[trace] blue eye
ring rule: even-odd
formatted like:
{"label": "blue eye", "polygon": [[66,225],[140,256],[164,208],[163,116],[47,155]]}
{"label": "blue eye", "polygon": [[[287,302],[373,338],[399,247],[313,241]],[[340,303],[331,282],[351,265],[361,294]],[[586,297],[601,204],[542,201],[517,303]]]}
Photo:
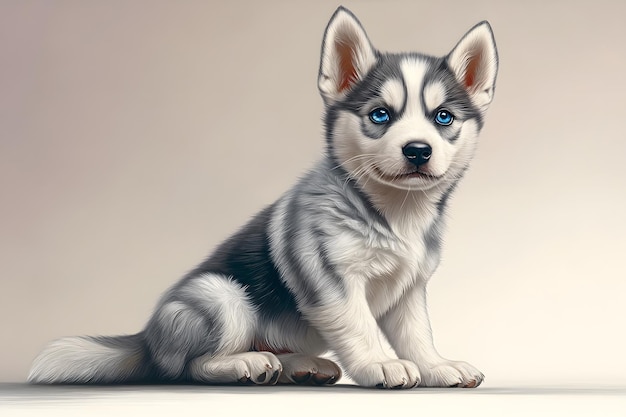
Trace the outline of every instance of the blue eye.
{"label": "blue eye", "polygon": [[440,125],[445,126],[449,126],[454,120],[454,116],[448,111],[443,109],[438,111],[435,118],[435,122]]}
{"label": "blue eye", "polygon": [[390,112],[385,108],[380,107],[382,108],[377,108],[373,110],[369,113],[369,117],[372,122],[376,124],[384,124],[389,122],[390,120]]}

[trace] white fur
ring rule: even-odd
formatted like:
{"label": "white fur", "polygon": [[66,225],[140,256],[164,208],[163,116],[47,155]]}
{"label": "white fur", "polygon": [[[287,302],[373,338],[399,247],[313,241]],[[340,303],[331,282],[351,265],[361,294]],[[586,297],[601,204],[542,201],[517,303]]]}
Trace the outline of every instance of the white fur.
{"label": "white fur", "polygon": [[181,292],[186,299],[195,300],[203,306],[210,316],[218,318],[221,331],[220,343],[214,355],[227,355],[233,352],[248,350],[252,344],[257,325],[258,317],[243,287],[229,278],[214,274],[205,274],[193,280],[190,285],[183,287]]}
{"label": "white fur", "polygon": [[68,382],[83,383],[91,382],[94,375],[98,376],[99,383],[113,382],[124,375],[125,370],[131,370],[138,365],[141,359],[141,350],[125,350],[106,346],[86,337],[66,337],[52,342],[40,353],[33,363],[28,378],[29,383],[48,384]]}
{"label": "white fur", "polygon": [[427,63],[418,57],[407,57],[402,62],[401,69],[408,96],[405,112],[409,117],[415,117],[419,115],[423,115],[422,101],[423,87],[423,83],[424,77],[428,68]]}
{"label": "white fur", "polygon": [[[429,173],[435,176],[440,176],[444,175],[454,154],[454,146],[442,138],[440,134],[431,121],[426,118],[425,111],[422,107],[423,85],[423,80],[425,64],[416,59],[406,59],[401,67],[408,93],[407,107],[402,119],[396,123],[396,134],[398,138],[394,145],[400,146],[412,140],[422,141],[432,146],[432,155],[427,168]],[[411,181],[417,182],[422,180],[415,179]],[[398,158],[403,157],[399,151]],[[427,101],[433,101],[431,96]]]}
{"label": "white fur", "polygon": [[451,361],[445,359],[439,355],[434,346],[427,308],[426,293],[426,286],[422,281],[408,290],[401,300],[381,321],[381,326],[389,341],[400,357],[412,360],[418,365],[422,378],[422,386],[445,387],[457,385],[463,386],[472,384],[477,385],[481,383],[484,377],[481,372],[465,362]]}
{"label": "white fur", "polygon": [[249,381],[255,384],[267,384],[271,383],[273,372],[282,372],[282,365],[275,355],[269,352],[244,352],[225,356],[213,357],[209,355],[205,355],[194,359],[190,362],[189,369],[194,380],[209,383],[217,383],[221,384],[228,383],[244,382]]}
{"label": "white fur", "polygon": [[348,297],[341,303],[326,304],[323,308],[309,307],[304,312],[306,316],[328,342],[344,367],[349,375],[360,385],[369,386],[384,385],[410,387],[416,385],[420,380],[419,370],[414,363],[397,359],[394,355],[387,353],[379,337],[377,322],[371,312],[363,286],[358,282],[351,282],[348,291]]}
{"label": "white fur", "polygon": [[435,81],[430,83],[425,86],[423,90],[424,102],[428,111],[431,112],[436,109],[443,104],[446,98],[446,92],[443,84],[439,81]]}
{"label": "white fur", "polygon": [[399,111],[402,107],[405,100],[405,92],[404,87],[400,81],[396,79],[391,79],[386,81],[380,89],[381,93],[381,98],[384,102],[380,105],[388,105],[392,107],[395,111]]}

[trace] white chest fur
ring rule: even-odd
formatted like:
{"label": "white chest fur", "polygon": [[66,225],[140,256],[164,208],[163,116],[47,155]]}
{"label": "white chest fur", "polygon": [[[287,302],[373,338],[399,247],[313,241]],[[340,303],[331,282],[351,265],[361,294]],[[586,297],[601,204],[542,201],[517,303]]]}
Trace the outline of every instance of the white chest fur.
{"label": "white chest fur", "polygon": [[363,234],[347,232],[340,234],[333,242],[333,254],[338,266],[338,271],[345,279],[349,291],[364,292],[371,310],[375,317],[379,317],[398,301],[407,288],[418,283],[427,281],[438,264],[440,254],[428,245],[426,237],[437,218],[436,210],[423,209],[408,213],[404,212],[402,216],[388,216],[389,232],[384,234],[372,229],[363,230]]}

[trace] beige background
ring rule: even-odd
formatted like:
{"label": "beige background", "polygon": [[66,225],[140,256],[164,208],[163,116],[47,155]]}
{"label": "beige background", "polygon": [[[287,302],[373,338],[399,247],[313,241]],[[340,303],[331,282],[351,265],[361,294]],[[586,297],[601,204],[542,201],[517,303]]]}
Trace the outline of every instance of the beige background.
{"label": "beige background", "polygon": [[[299,2],[43,1],[0,1],[0,330],[0,381],[24,381],[31,360],[47,341],[64,335],[133,333],[141,329],[160,294],[254,212],[277,197],[317,158],[322,148],[320,114],[322,106],[315,85],[322,32],[337,3],[333,1]],[[437,345],[445,356],[471,361],[487,375],[487,386],[508,383],[575,384],[622,384],[626,383],[625,336],[626,135],[625,130],[626,2],[608,1],[507,1],[350,1],[344,3],[360,17],[376,47],[387,50],[416,50],[444,55],[469,27],[486,18],[494,26],[501,62],[496,98],[489,113],[476,162],[452,201],[444,260],[431,285],[431,310]]]}

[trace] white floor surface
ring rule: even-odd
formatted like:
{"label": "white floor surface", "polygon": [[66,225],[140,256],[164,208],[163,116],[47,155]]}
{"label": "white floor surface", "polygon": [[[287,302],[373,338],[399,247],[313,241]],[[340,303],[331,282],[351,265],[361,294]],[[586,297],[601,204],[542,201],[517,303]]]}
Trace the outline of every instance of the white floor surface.
{"label": "white floor surface", "polygon": [[386,391],[365,389],[349,385],[326,387],[273,386],[268,387],[182,386],[34,386],[23,384],[0,384],[0,417],[25,416],[192,416],[342,416],[398,415],[425,416],[592,416],[602,417],[626,416],[626,387],[542,387],[536,386],[514,387],[496,387],[486,386],[475,389],[416,389],[405,391]]}

